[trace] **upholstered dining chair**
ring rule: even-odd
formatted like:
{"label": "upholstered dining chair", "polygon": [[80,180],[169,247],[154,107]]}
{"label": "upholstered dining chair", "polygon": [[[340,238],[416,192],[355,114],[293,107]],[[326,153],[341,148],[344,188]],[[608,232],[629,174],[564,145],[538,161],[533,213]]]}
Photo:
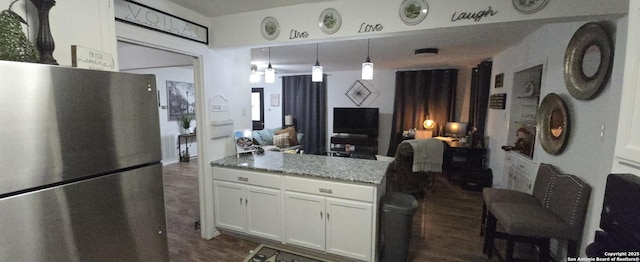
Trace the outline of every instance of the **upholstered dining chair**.
{"label": "upholstered dining chair", "polygon": [[[568,241],[567,255],[574,258],[577,254],[577,241],[581,239],[585,217],[591,191],[591,187],[574,175],[560,174],[555,177],[550,185],[549,191],[544,201],[539,204],[521,203],[493,203],[489,208],[486,232],[488,242],[487,255],[491,259],[495,238],[507,239],[505,259],[508,262],[513,261],[514,242],[526,242],[538,245],[539,249],[539,261],[550,261],[549,247],[551,238]],[[496,232],[498,222],[502,227],[500,232]]]}
{"label": "upholstered dining chair", "polygon": [[[541,163],[538,168],[535,180],[532,194],[515,190],[492,188],[484,188],[482,192],[483,200],[483,207],[481,223],[480,235],[484,234],[486,224],[486,220],[489,208],[495,203],[508,203],[531,204],[537,204],[544,205],[548,200],[548,196],[553,180],[560,172],[553,166],[549,164]],[[483,248],[483,253],[487,254],[488,242],[486,237]]]}

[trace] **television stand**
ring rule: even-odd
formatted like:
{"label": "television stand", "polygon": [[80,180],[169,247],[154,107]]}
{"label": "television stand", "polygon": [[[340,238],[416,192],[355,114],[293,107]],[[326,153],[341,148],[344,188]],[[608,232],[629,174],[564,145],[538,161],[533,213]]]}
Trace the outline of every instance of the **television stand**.
{"label": "television stand", "polygon": [[330,151],[338,153],[334,155],[341,156],[350,157],[352,152],[357,154],[355,155],[370,155],[375,157],[376,153],[377,155],[378,147],[377,138],[364,135],[350,134],[339,134],[331,137],[330,142]]}

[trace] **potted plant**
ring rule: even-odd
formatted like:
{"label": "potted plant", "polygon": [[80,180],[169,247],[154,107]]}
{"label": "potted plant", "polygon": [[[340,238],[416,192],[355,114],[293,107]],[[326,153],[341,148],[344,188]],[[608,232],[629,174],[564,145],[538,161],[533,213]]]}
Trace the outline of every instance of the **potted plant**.
{"label": "potted plant", "polygon": [[190,132],[191,120],[192,122],[193,118],[191,115],[188,115],[182,114],[179,119],[178,122],[179,126],[182,128],[181,131],[184,134],[189,134]]}

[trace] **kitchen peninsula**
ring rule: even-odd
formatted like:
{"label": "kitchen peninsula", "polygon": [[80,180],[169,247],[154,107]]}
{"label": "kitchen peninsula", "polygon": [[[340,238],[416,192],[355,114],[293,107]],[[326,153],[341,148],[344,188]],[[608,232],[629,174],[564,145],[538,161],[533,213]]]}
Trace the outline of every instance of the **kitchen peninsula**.
{"label": "kitchen peninsula", "polygon": [[379,217],[378,207],[385,188],[385,173],[389,162],[381,161],[312,155],[289,154],[268,151],[263,154],[247,154],[237,157],[235,155],[211,162],[214,180],[214,208],[216,224],[218,228],[293,245],[314,249],[319,251],[366,261],[376,261]]}

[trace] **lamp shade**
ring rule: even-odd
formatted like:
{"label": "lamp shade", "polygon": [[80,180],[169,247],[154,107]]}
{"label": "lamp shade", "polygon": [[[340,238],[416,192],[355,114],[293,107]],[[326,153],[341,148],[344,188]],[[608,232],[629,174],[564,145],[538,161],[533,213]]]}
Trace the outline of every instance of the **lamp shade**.
{"label": "lamp shade", "polygon": [[293,119],[292,115],[285,115],[284,123],[286,126],[290,126],[293,125]]}
{"label": "lamp shade", "polygon": [[423,123],[424,128],[426,129],[430,129],[434,128],[435,124],[434,120],[428,119],[423,122]]}
{"label": "lamp shade", "polygon": [[268,83],[274,83],[275,81],[275,71],[272,67],[271,64],[269,64],[267,69],[265,69],[265,82]]}
{"label": "lamp shade", "polygon": [[316,63],[316,65],[312,67],[312,82],[322,82],[323,80],[323,71],[322,66],[319,65],[319,63]]}
{"label": "lamp shade", "polygon": [[368,61],[363,63],[362,64],[362,79],[365,80],[372,80],[373,78],[373,63],[372,63]]}

